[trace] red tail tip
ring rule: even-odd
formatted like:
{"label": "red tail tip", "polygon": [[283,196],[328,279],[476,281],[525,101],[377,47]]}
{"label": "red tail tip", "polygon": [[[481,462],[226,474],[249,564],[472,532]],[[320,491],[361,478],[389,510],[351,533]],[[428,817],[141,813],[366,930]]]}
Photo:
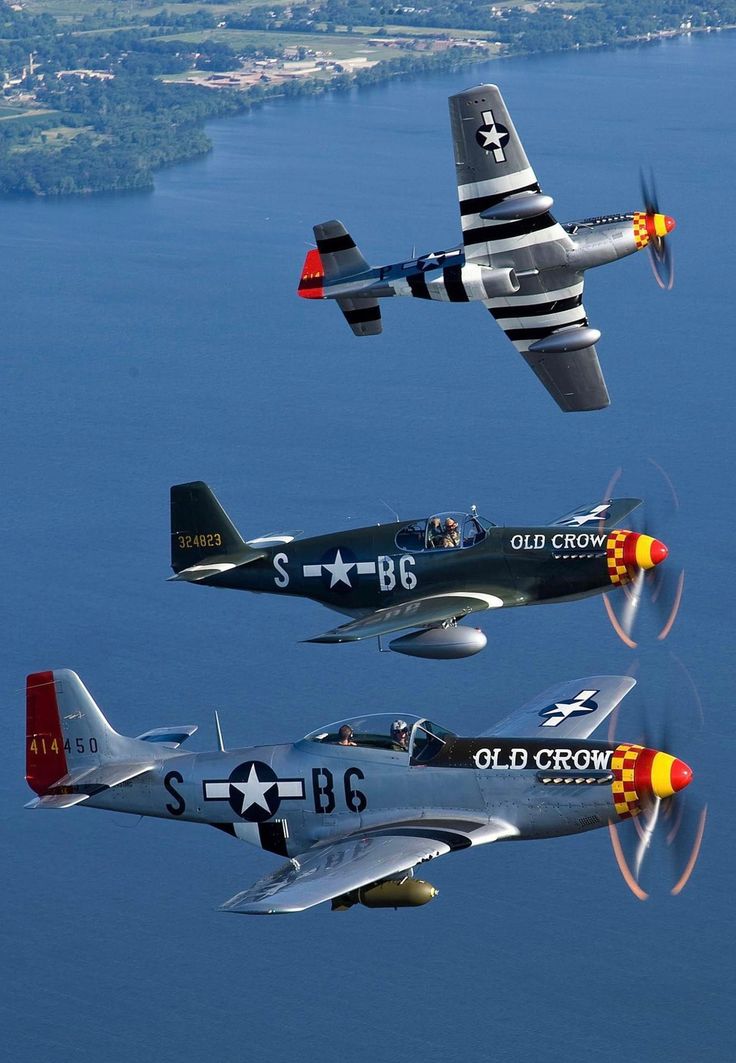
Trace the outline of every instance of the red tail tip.
{"label": "red tail tip", "polygon": [[324,297],[324,293],[322,284],[325,274],[319,251],[313,248],[307,254],[303,267],[297,291],[299,296],[303,298],[320,299]]}

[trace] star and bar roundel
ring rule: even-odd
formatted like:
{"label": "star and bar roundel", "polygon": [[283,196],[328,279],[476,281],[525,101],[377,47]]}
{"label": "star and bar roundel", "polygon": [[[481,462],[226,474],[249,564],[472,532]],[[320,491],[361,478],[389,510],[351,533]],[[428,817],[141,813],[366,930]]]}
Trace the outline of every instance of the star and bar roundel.
{"label": "star and bar roundel", "polygon": [[586,715],[595,711],[598,707],[598,703],[592,699],[599,691],[595,689],[580,691],[571,701],[555,703],[541,710],[538,715],[544,718],[543,723],[539,726],[554,727],[571,717]]}
{"label": "star and bar roundel", "polygon": [[326,589],[335,592],[350,593],[358,581],[360,575],[376,575],[376,561],[359,561],[354,553],[348,548],[341,546],[329,548],[323,555],[318,564],[303,564],[303,574],[305,578],[319,578]]}
{"label": "star and bar roundel", "polygon": [[483,125],[478,128],[475,135],[477,142],[482,149],[491,153],[496,163],[506,162],[506,156],[503,149],[510,139],[509,129],[495,121],[493,111],[489,109],[482,112]]}
{"label": "star and bar roundel", "polygon": [[303,799],[305,795],[304,782],[302,778],[280,779],[269,765],[263,762],[250,760],[239,764],[231,773],[227,780],[203,780],[204,801],[220,801],[227,800],[237,816],[249,822],[262,822],[274,816],[283,799]]}

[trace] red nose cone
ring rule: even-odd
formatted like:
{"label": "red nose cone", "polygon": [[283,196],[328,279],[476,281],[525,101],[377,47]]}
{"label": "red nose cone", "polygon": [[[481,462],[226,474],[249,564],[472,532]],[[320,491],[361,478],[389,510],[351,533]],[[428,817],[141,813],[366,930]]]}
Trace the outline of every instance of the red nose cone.
{"label": "red nose cone", "polygon": [[668,233],[672,231],[676,226],[675,219],[670,216],[665,216],[665,226]]}
{"label": "red nose cone", "polygon": [[692,780],[692,770],[688,765],[679,759],[675,759],[672,765],[670,778],[672,788],[675,793],[685,788]]}
{"label": "red nose cone", "polygon": [[650,548],[650,554],[653,565],[658,565],[666,559],[668,555],[668,548],[661,541],[654,539]]}

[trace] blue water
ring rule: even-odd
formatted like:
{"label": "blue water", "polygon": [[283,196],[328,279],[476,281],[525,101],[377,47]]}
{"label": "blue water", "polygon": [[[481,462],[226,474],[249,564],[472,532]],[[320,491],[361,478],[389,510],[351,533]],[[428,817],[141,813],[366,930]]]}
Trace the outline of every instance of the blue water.
{"label": "blue water", "polygon": [[[0,738],[3,840],[0,1024],[10,1059],[45,1061],[348,1060],[620,1059],[733,1058],[733,610],[733,211],[728,208],[734,160],[733,35],[722,34],[645,47],[495,63],[462,73],[281,106],[213,125],[210,157],[159,175],[152,195],[44,202],[0,202],[3,263],[0,411],[4,609]],[[643,711],[692,712],[676,691],[685,667],[705,705],[705,738],[681,750],[696,772],[692,793],[710,805],[703,855],[686,892],[670,899],[664,863],[648,903],[634,901],[616,871],[606,830],[571,839],[476,849],[431,865],[440,898],[417,912],[315,911],[279,920],[234,919],[213,909],[276,865],[276,859],[200,827],[131,821],[92,810],[30,814],[23,777],[23,683],[28,671],[64,665],[78,670],[117,729],[132,735],[161,724],[200,722],[197,749],[214,744],[211,710],[219,707],[228,745],[292,739],[337,716],[388,709],[425,713],[462,733],[478,732],[552,682],[592,673],[636,670],[640,683],[618,721],[620,737],[637,737]],[[650,456],[666,468],[681,497],[681,519],[664,537],[687,568],[686,601],[669,642],[632,653],[617,640],[598,600],[488,617],[488,651],[469,661],[442,664],[377,654],[372,645],[325,647],[298,643],[334,623],[316,604],[168,585],[168,486],[183,479],[208,479],[245,535],[297,528],[313,533],[390,519],[384,501],[406,516],[474,504],[494,522],[541,522],[598,497],[616,468],[622,494],[659,490]],[[675,216],[676,289],[659,292],[643,255],[590,275],[585,299],[614,405],[600,414],[564,417],[479,307],[387,303],[382,338],[354,340],[335,308],[301,301],[293,294],[314,221],[341,217],[371,260],[384,261],[454,243],[459,231],[445,97],[480,79],[499,81],[537,171],[560,219],[638,208],[638,166],[655,164],[663,209]]]}

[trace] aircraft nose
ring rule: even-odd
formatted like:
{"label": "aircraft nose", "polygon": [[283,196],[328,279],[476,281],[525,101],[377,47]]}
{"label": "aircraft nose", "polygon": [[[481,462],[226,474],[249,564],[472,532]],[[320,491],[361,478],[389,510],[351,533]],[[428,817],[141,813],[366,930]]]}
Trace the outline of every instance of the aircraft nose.
{"label": "aircraft nose", "polygon": [[650,237],[664,237],[676,227],[676,223],[673,217],[656,213],[646,214],[646,226],[647,232]]}
{"label": "aircraft nose", "polygon": [[[658,539],[653,539],[647,535],[642,535],[637,544],[636,556],[642,569],[653,569],[656,564],[661,564],[666,559],[669,552],[664,543]],[[639,561],[639,550],[643,552],[643,557]],[[646,541],[641,543],[641,539]]]}
{"label": "aircraft nose", "polygon": [[625,536],[622,553],[622,560],[627,567],[631,568],[649,570],[662,563],[668,557],[668,549],[664,543],[650,536],[634,532],[627,532]]}
{"label": "aircraft nose", "polygon": [[646,784],[647,780],[642,780],[645,786],[657,797],[661,799],[669,797],[687,787],[692,780],[692,770],[685,762],[664,752],[654,752],[649,771],[648,787]]}

